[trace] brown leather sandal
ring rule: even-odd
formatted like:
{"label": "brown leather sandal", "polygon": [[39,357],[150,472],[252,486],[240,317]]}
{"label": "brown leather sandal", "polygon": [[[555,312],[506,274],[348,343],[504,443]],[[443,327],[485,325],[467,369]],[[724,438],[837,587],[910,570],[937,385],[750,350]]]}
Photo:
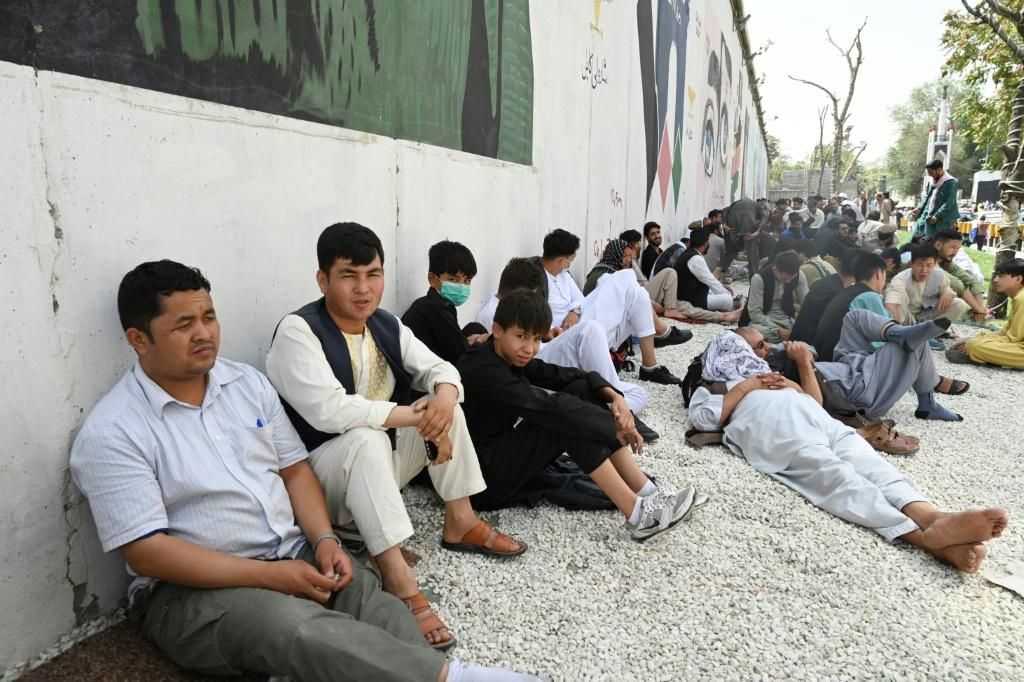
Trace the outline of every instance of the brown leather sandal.
{"label": "brown leather sandal", "polygon": [[426,642],[431,648],[442,651],[447,651],[456,644],[456,640],[451,634],[447,627],[433,611],[422,590],[416,594],[401,601],[409,608],[424,638],[430,632],[443,629],[448,632],[448,639],[437,643]]}
{"label": "brown leather sandal", "polygon": [[875,449],[888,454],[905,456],[914,454],[920,449],[919,440],[915,437],[901,434],[883,421],[857,429],[857,432]]}
{"label": "brown leather sandal", "polygon": [[476,553],[493,556],[508,557],[521,555],[527,548],[527,544],[495,530],[485,519],[480,519],[476,525],[464,535],[460,542],[449,542],[442,539],[441,544],[443,548],[453,551],[469,553]]}

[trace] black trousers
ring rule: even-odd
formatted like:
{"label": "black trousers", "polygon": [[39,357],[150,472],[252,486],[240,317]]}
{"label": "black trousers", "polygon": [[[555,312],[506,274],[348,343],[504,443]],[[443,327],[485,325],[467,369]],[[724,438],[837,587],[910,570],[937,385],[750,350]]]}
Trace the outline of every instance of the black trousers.
{"label": "black trousers", "polygon": [[[620,446],[618,442],[605,442],[599,439],[587,438],[585,434],[569,435],[523,420],[507,437],[484,443],[475,443],[481,470],[487,485],[485,490],[471,497],[473,508],[486,511],[503,507],[549,464],[564,452],[588,475],[605,461]],[[604,402],[592,393],[586,383],[581,380],[567,386],[562,391],[603,406]],[[609,412],[608,419],[614,419]]]}

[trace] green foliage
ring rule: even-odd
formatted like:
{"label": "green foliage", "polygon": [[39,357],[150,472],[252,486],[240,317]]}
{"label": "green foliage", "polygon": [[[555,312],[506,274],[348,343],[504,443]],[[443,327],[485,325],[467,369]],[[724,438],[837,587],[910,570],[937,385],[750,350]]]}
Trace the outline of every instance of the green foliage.
{"label": "green foliage", "polygon": [[[943,70],[943,74],[956,74],[964,84],[980,94],[984,90],[987,95],[957,100],[955,104],[955,117],[964,124],[962,130],[978,148],[989,151],[984,160],[984,168],[999,169],[1004,160],[1000,147],[1007,139],[1008,121],[1016,88],[1021,78],[1021,65],[1011,51],[988,25],[981,24],[973,17],[962,11],[947,13],[944,19],[945,28],[941,42],[948,54]],[[1024,9],[1024,0],[1002,0],[1005,5],[1015,10]],[[999,19],[1008,35],[1016,37],[1016,31],[1007,20]],[[993,85],[995,92],[988,93]]]}
{"label": "green foliage", "polygon": [[[921,195],[929,131],[929,127],[937,122],[943,82],[923,84],[912,90],[904,102],[892,108],[890,117],[898,131],[897,139],[887,153],[884,167],[888,180],[888,184],[900,197],[915,197]],[[950,173],[958,178],[965,194],[970,194],[973,174],[982,167],[983,150],[979,150],[970,130],[971,122],[964,115],[959,105],[964,102],[976,102],[982,99],[978,86],[955,81],[947,83],[954,108],[952,120],[957,135],[954,139],[953,158]]]}

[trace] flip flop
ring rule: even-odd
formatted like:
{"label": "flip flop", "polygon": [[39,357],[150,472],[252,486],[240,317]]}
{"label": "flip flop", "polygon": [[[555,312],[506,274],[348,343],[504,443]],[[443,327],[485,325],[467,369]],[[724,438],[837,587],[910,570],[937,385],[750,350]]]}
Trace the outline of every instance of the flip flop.
{"label": "flip flop", "polygon": [[[462,537],[460,542],[447,542],[442,537],[441,546],[448,550],[466,553],[473,553],[499,557],[512,557],[520,555],[528,549],[526,543],[512,538],[495,530],[486,520],[480,519],[476,525]],[[520,545],[518,549],[509,549],[516,544]]]}
{"label": "flip flop", "polygon": [[[947,377],[940,377],[940,383],[935,387],[935,391],[942,394],[955,396],[965,394],[971,385],[967,382]],[[948,389],[944,390],[940,388],[941,384],[947,379],[951,381]]]}

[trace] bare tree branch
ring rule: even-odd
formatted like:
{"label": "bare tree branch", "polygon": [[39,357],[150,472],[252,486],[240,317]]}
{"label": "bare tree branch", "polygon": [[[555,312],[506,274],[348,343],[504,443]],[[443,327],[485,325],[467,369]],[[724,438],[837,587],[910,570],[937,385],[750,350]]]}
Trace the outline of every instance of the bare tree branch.
{"label": "bare tree branch", "polygon": [[866,149],[868,143],[864,142],[856,149],[856,153],[842,175],[837,184],[840,184],[848,179],[850,173],[862,154]]}
{"label": "bare tree branch", "polygon": [[787,77],[794,81],[809,85],[819,89],[825,93],[832,101],[835,106],[838,102],[838,97],[825,87],[817,83],[810,81],[794,77],[790,75]]}
{"label": "bare tree branch", "polygon": [[1024,22],[1024,16],[1019,10],[1013,10],[998,0],[985,0],[985,3],[997,14],[1015,23],[1019,23]]}
{"label": "bare tree branch", "polygon": [[[982,3],[976,7],[972,7],[966,0],[961,1],[967,12],[979,20],[987,24],[1014,54],[1018,60],[1024,61],[1024,47],[1010,36],[1000,24],[996,17],[989,13],[982,10]],[[990,0],[984,0],[985,4]]]}

